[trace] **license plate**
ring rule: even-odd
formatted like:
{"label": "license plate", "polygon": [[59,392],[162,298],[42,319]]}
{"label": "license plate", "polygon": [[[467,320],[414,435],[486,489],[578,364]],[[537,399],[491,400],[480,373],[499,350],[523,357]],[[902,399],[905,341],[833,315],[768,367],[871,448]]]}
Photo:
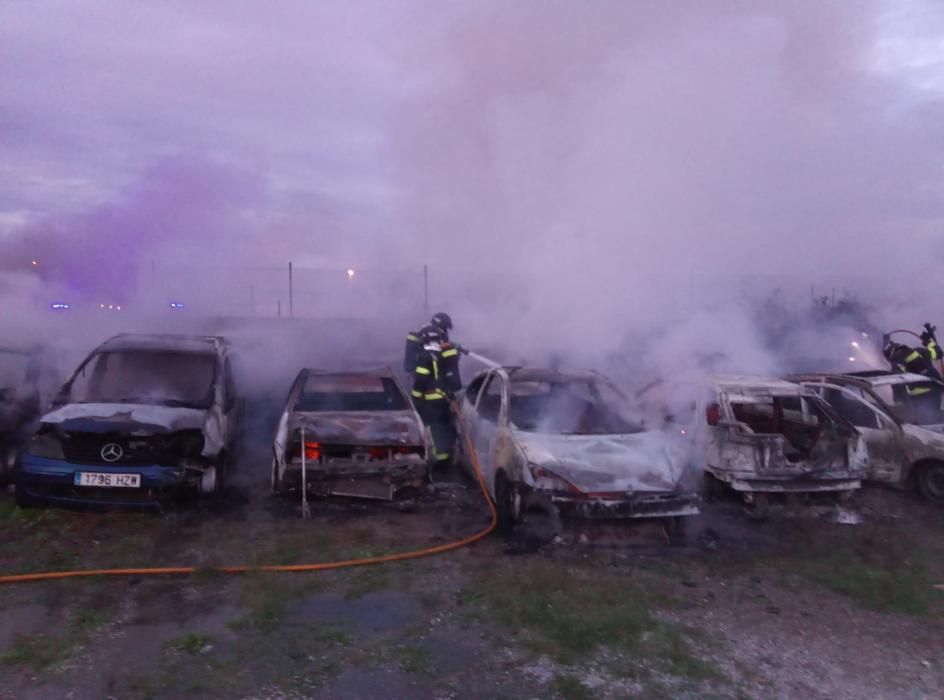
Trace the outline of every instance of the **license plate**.
{"label": "license plate", "polygon": [[102,487],[125,488],[139,488],[141,484],[141,474],[135,474],[107,473],[85,472],[76,472],[74,479],[74,483],[79,486]]}

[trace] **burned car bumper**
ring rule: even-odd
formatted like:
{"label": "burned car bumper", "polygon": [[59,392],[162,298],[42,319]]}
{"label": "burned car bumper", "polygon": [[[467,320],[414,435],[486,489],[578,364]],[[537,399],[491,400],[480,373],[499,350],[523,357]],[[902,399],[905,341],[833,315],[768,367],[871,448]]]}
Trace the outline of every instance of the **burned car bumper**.
{"label": "burned car bumper", "polygon": [[526,497],[528,507],[553,508],[564,517],[599,519],[663,518],[696,515],[700,512],[699,508],[700,498],[695,493],[679,494],[628,494],[619,498],[609,494],[597,496],[579,496],[541,491],[531,491]]}
{"label": "burned car bumper", "polygon": [[[183,466],[148,465],[122,466],[99,464],[76,464],[63,460],[46,458],[24,454],[15,467],[15,483],[19,501],[65,505],[100,505],[134,507],[159,507],[165,498],[194,489],[199,485],[199,472]],[[80,484],[83,473],[122,476],[125,483],[133,481],[136,486],[101,486]]]}
{"label": "burned car bumper", "polygon": [[[425,460],[418,459],[413,461],[392,463],[378,462],[329,464],[312,464],[306,468],[306,483],[309,492],[320,496],[334,495],[388,500],[393,498],[397,491],[409,487],[418,487],[427,481],[429,470]],[[282,479],[282,483],[300,491],[302,480],[302,470],[299,464],[293,463],[286,466]]]}
{"label": "burned car bumper", "polygon": [[847,472],[819,474],[766,474],[730,472],[722,470],[708,469],[711,474],[734,490],[741,492],[802,493],[817,492],[835,492],[859,489],[864,475],[852,474]]}

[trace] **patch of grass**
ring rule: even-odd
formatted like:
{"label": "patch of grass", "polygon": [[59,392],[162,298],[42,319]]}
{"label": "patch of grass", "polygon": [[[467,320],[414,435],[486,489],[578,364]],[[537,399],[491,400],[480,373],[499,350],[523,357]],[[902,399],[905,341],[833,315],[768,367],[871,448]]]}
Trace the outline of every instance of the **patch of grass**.
{"label": "patch of grass", "polygon": [[397,659],[402,669],[407,673],[424,676],[432,676],[431,657],[429,650],[424,646],[411,644],[398,647],[396,653]]}
{"label": "patch of grass", "polygon": [[193,633],[189,633],[179,637],[168,640],[164,642],[164,649],[166,650],[193,655],[199,654],[214,638],[210,636]]}
{"label": "patch of grass", "polygon": [[572,676],[563,674],[557,674],[553,681],[553,689],[566,700],[592,700],[593,696],[592,691],[588,688],[578,679]]}
{"label": "patch of grass", "polygon": [[650,645],[659,650],[660,659],[664,665],[673,675],[697,681],[704,680],[715,680],[722,679],[723,675],[718,667],[699,658],[693,654],[686,636],[678,626],[662,623],[654,629],[648,641]]}
{"label": "patch of grass", "polygon": [[[389,576],[389,565],[368,565],[357,567],[347,572],[345,591],[345,598],[352,599],[359,598],[371,593],[389,588],[391,584]],[[379,556],[381,552],[369,549],[363,549],[352,552],[350,559],[359,559]]]}
{"label": "patch of grass", "polygon": [[604,648],[619,652],[634,665],[643,659],[671,673],[692,678],[705,678],[713,675],[713,671],[695,657],[681,628],[658,620],[650,612],[664,596],[664,592],[654,596],[624,572],[616,573],[594,567],[580,568],[563,566],[558,562],[519,558],[507,560],[473,575],[474,585],[460,594],[460,600],[479,612],[478,618],[494,620],[516,633],[523,633],[526,644],[536,652],[550,656],[562,665],[574,665]]}
{"label": "patch of grass", "polygon": [[286,599],[289,593],[288,587],[281,578],[275,576],[262,574],[251,574],[244,577],[240,597],[240,605],[248,610],[247,615],[229,624],[233,629],[243,629],[250,628],[262,630],[270,630],[276,627],[281,622],[286,606]]}
{"label": "patch of grass", "polygon": [[18,636],[8,648],[0,657],[0,665],[12,667],[27,667],[36,672],[42,671],[69,658],[73,648],[72,640],[62,637],[52,637],[40,634]]}
{"label": "patch of grass", "polygon": [[108,622],[111,618],[106,611],[87,607],[72,618],[64,634],[57,636],[42,634],[27,634],[18,636],[0,657],[0,666],[27,667],[37,672],[47,669],[71,657],[88,639],[91,633]]}
{"label": "patch of grass", "polygon": [[930,570],[931,555],[911,533],[897,528],[870,528],[866,526],[851,535],[825,537],[809,542],[807,550],[776,562],[785,571],[797,574],[836,593],[847,596],[864,608],[880,612],[922,616],[930,615],[939,607],[944,598],[934,587],[934,579]]}
{"label": "patch of grass", "polygon": [[73,631],[78,634],[83,635],[89,633],[110,621],[111,617],[106,611],[99,609],[84,609],[73,618],[71,623]]}

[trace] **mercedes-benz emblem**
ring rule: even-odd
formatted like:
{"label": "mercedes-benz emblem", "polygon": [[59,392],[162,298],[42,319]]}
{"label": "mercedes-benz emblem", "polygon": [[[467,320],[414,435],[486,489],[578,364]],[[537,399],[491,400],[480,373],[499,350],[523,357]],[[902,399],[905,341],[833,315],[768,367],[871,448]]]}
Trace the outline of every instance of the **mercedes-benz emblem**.
{"label": "mercedes-benz emblem", "polygon": [[124,453],[122,447],[116,443],[108,443],[102,447],[100,454],[103,460],[110,463],[116,462],[121,459]]}

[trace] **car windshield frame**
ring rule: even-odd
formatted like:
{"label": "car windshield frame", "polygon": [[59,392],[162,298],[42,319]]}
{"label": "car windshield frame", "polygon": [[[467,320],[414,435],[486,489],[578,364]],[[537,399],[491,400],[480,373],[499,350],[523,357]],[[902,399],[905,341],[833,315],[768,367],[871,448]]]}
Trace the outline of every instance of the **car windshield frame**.
{"label": "car windshield frame", "polygon": [[[523,377],[516,379],[513,374],[508,380],[508,423],[518,430],[525,433],[573,436],[630,435],[647,432],[641,417],[633,417],[630,403],[620,391],[606,379],[594,377]],[[577,419],[581,421],[591,420],[586,411],[603,410],[593,421],[600,421],[600,429],[563,429],[549,425],[556,417],[547,414],[528,423],[520,420],[522,414],[516,412],[514,404],[516,386],[520,388],[527,385],[546,385],[549,390],[516,395],[519,399],[534,396],[551,396],[557,392],[557,400],[568,399],[586,403]],[[568,410],[561,401],[559,410],[563,413]],[[576,392],[570,389],[576,384],[581,388]],[[567,416],[568,421],[575,416]],[[555,411],[551,408],[542,410]]]}
{"label": "car windshield frame", "polygon": [[[219,358],[213,353],[188,351],[170,348],[153,349],[147,348],[124,348],[120,349],[104,349],[93,352],[78,368],[58,394],[55,405],[109,403],[122,403],[206,410],[212,407],[216,400],[216,391],[219,375]],[[208,364],[210,370],[205,391],[198,397],[198,390],[187,396],[164,396],[148,395],[144,392],[138,393],[133,388],[120,392],[125,396],[106,395],[101,392],[81,398],[74,396],[75,382],[87,372],[108,372],[108,367],[100,368],[99,364],[106,355],[151,355],[169,356],[158,361],[173,372],[174,362],[170,359],[175,358],[178,362],[185,358]],[[168,371],[162,368],[161,373]]]}
{"label": "car windshield frame", "polygon": [[[392,413],[412,410],[412,406],[399,384],[394,377],[379,375],[339,374],[308,374],[300,381],[298,390],[289,409],[294,413]],[[329,386],[334,383],[335,387],[343,390],[327,391],[305,391],[320,383]],[[370,383],[383,388],[383,391],[371,391]],[[313,397],[320,396],[326,397],[319,401]]]}

